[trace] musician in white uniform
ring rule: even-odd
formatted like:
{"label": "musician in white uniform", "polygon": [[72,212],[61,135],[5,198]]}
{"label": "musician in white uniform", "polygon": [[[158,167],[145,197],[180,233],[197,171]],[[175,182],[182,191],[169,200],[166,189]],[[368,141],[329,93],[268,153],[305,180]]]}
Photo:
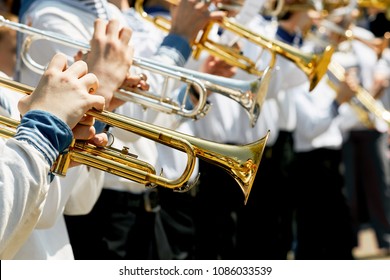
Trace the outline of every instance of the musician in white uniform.
{"label": "musician in white uniform", "polygon": [[[51,168],[56,159],[70,144],[73,138],[86,139],[94,136],[86,118],[82,119],[86,111],[93,107],[97,109],[104,109],[104,98],[95,96],[86,98],[92,88],[96,88],[98,81],[95,75],[87,75],[87,68],[85,63],[80,62],[66,71],[66,58],[62,55],[55,55],[48,67],[49,75],[45,75],[32,95],[22,100],[19,104],[20,112],[23,116],[14,137],[7,140],[1,139],[0,151],[1,155],[0,171],[1,191],[1,211],[2,215],[0,221],[1,232],[0,241],[0,259],[17,259],[23,256],[28,259],[51,258],[46,254],[53,253],[64,258],[72,255],[71,249],[67,244],[66,230],[55,231],[54,240],[41,240],[46,244],[40,247],[37,243],[33,246],[32,240],[38,236],[37,229],[52,220],[57,220],[56,213],[48,212],[47,206],[51,203],[53,193],[57,193],[57,185],[51,172]],[[17,112],[15,101],[10,95],[17,93],[0,91],[0,102],[2,115],[16,119],[15,113]],[[65,102],[71,105],[66,107],[61,105]],[[49,248],[57,248],[56,252],[50,251]],[[30,248],[30,252],[23,252],[26,248]],[[77,125],[75,130],[71,131]],[[79,121],[82,125],[78,125]]]}
{"label": "musician in white uniform", "polygon": [[[36,229],[15,257],[19,259],[74,259],[62,213],[77,214],[84,214],[90,211],[99,195],[103,184],[103,172],[84,166],[80,166],[69,172],[68,176],[63,181],[56,177],[52,183],[43,211]],[[112,22],[106,35],[106,23],[100,21],[100,35],[103,48],[99,49],[106,55],[100,57],[110,59],[111,65],[105,65],[107,61],[97,59],[101,53],[96,53],[97,64],[90,64],[92,69],[94,66],[97,73],[107,71],[115,77],[109,79],[112,84],[108,84],[101,80],[101,90],[106,90],[108,100],[110,98],[109,87],[115,87],[116,83],[121,84],[124,80],[131,62],[132,47],[128,45],[132,30],[122,30],[121,36],[118,35],[120,30],[118,22]],[[44,30],[47,24],[56,30],[73,31],[74,38],[91,38],[94,30],[94,20],[96,16],[85,11],[80,13],[86,15],[83,19],[91,24],[90,29],[80,31],[78,22],[74,20],[66,26],[61,19],[66,14],[70,15],[73,19],[77,18],[75,13],[78,9],[74,7],[65,5],[61,1],[51,2],[49,6],[45,6],[45,1],[33,3],[29,12],[20,14],[20,19],[24,22],[28,22],[39,29]],[[31,49],[33,58],[41,57],[37,61],[43,65],[47,63],[45,59],[61,50],[61,46],[48,41],[41,41]],[[20,69],[21,82],[36,86],[38,75],[28,70],[25,66]],[[105,52],[108,39],[111,35],[115,39],[110,42],[118,47],[110,49],[116,53]],[[112,55],[123,64],[122,68],[118,67],[113,59],[109,56]],[[67,54],[68,58],[77,52],[70,47]],[[37,50],[44,51],[38,55]],[[60,25],[54,23],[61,21]],[[99,76],[107,78],[104,74]],[[91,56],[95,53],[92,49]],[[102,67],[98,68],[98,62]],[[110,91],[112,97],[113,89]]]}
{"label": "musician in white uniform", "polygon": [[[255,127],[251,128],[247,113],[242,107],[233,101],[217,94],[210,95],[209,99],[213,105],[208,115],[194,124],[196,136],[216,141],[233,144],[246,144],[262,137],[270,130],[270,135],[247,206],[242,205],[242,197],[233,180],[206,163],[200,162],[200,182],[198,215],[199,224],[198,259],[286,259],[291,245],[291,207],[288,203],[289,196],[288,189],[282,181],[285,175],[281,165],[284,154],[279,152],[275,145],[279,135],[280,106],[279,101],[282,93],[288,95],[290,89],[304,83],[307,79],[304,73],[292,62],[277,54],[276,65],[271,75],[271,79],[259,119]],[[272,39],[276,37],[280,40],[282,36],[276,35],[277,27],[274,23],[266,20],[261,15],[256,15],[252,21],[246,23],[249,29],[266,37]],[[263,56],[257,60],[263,48],[248,42],[243,42],[242,50],[244,55],[249,57],[258,63],[258,69],[265,69],[269,64],[269,53],[266,49]],[[238,69],[234,78],[246,80],[255,78],[242,70]],[[290,38],[282,38],[290,43],[294,43],[295,38],[293,34]],[[292,121],[288,128],[294,127],[294,122],[288,116],[285,120]],[[257,227],[253,227],[253,223],[258,223]],[[280,149],[285,144],[280,143]],[[289,110],[294,108],[287,106]],[[287,128],[287,122],[284,127]]]}
{"label": "musician in white uniform", "polygon": [[342,150],[343,136],[340,129],[339,106],[350,99],[355,93],[345,84],[338,84],[336,88],[329,87],[328,78],[325,76],[314,90],[310,93],[303,89],[298,88],[294,95],[294,100],[297,110],[297,125],[293,133],[294,145],[294,158],[291,175],[292,182],[296,229],[295,236],[294,258],[303,260],[312,259],[320,260],[325,259],[352,259],[352,251],[354,240],[352,232],[352,222],[349,207],[346,200],[343,174],[342,169]]}

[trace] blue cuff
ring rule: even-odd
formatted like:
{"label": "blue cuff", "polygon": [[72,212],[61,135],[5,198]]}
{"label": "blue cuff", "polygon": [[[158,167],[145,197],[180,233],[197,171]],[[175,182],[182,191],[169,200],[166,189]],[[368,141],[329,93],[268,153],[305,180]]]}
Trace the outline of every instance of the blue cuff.
{"label": "blue cuff", "polygon": [[160,46],[159,50],[157,51],[157,55],[166,55],[173,59],[174,60],[176,65],[180,66],[184,66],[184,65],[189,58],[192,52],[192,49],[188,41],[183,37],[178,35],[172,34],[168,34],[164,39]]}
{"label": "blue cuff", "polygon": [[69,126],[57,117],[47,112],[38,110],[32,110],[24,115],[18,128],[15,137],[15,139],[27,142],[41,152],[51,166],[57,158],[59,154],[69,147],[73,138],[73,134]]}
{"label": "blue cuff", "polygon": [[331,105],[331,109],[333,116],[337,116],[339,113],[338,108],[339,110],[339,106],[340,106],[336,100],[333,100],[332,104]]}
{"label": "blue cuff", "polygon": [[98,120],[95,120],[94,126],[96,133],[96,134],[101,133],[103,132],[105,127],[107,124]]}
{"label": "blue cuff", "polygon": [[[185,96],[187,86],[182,86],[179,91],[178,96],[177,98],[180,103],[181,104],[182,104]],[[194,104],[192,102],[190,97],[188,96],[186,100],[185,107],[185,109],[190,110],[192,110],[194,108]]]}

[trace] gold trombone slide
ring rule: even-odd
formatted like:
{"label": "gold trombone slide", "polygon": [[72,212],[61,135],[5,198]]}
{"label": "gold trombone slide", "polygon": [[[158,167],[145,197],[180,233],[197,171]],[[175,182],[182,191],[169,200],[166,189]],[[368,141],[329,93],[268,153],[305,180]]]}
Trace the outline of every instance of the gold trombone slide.
{"label": "gold trombone slide", "polygon": [[[262,138],[252,143],[245,145],[232,145],[222,144],[198,138],[117,114],[106,111],[89,110],[87,114],[105,123],[125,130],[186,153],[188,155],[187,166],[179,178],[175,179],[169,179],[156,175],[154,167],[147,163],[138,159],[124,148],[120,150],[109,147],[97,147],[83,141],[73,141],[66,154],[58,158],[52,169],[53,173],[64,176],[71,160],[107,172],[117,175],[142,184],[148,187],[160,186],[181,192],[186,191],[191,187],[188,183],[194,170],[196,157],[221,167],[235,179],[244,194],[244,201],[246,205],[258,169],[269,133]],[[7,79],[0,78],[0,85],[22,94],[30,94],[35,88]],[[0,137],[12,137],[19,122],[2,116],[0,122],[3,126],[0,130]]]}

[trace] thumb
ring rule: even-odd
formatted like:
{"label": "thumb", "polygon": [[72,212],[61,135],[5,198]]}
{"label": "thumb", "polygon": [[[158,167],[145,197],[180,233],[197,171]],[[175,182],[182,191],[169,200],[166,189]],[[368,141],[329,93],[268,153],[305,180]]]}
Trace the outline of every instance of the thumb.
{"label": "thumb", "polygon": [[19,100],[18,105],[18,109],[21,115],[23,115],[27,113],[28,109],[28,105],[29,101],[28,101],[30,97],[28,96],[24,96]]}
{"label": "thumb", "polygon": [[94,95],[90,95],[89,100],[89,101],[90,108],[93,108],[99,111],[103,111],[104,110],[105,102],[105,98],[102,96]]}

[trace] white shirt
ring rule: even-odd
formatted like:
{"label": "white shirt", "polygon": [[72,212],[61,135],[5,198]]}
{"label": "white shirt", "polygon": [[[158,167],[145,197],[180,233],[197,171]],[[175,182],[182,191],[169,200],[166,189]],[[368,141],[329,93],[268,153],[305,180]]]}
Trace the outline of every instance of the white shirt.
{"label": "white shirt", "polygon": [[[381,58],[379,59],[374,71],[374,75],[377,75],[378,77],[382,77],[390,81],[390,49],[386,48],[383,52]],[[390,109],[390,87],[384,88],[384,92],[380,99],[380,101],[385,110],[389,111]],[[388,127],[387,123],[384,124]]]}
{"label": "white shirt", "polygon": [[49,182],[47,174],[49,173],[50,168],[43,155],[30,145],[24,142],[21,142],[14,139],[10,139],[5,142],[1,138],[0,143],[0,196],[1,200],[0,207],[0,259],[12,259],[16,253],[32,232],[42,212],[45,198],[49,190]]}
{"label": "white shirt", "polygon": [[57,260],[74,259],[73,253],[68,236],[63,214],[72,215],[84,215],[90,212],[94,204],[98,198],[103,184],[103,173],[95,169],[90,169],[88,172],[86,166],[74,167],[68,170],[66,177],[59,179],[57,176],[50,185],[42,213],[34,230],[31,234],[28,239],[14,257],[14,259],[20,259],[31,260],[35,259],[48,260],[59,259]]}
{"label": "white shirt", "polygon": [[310,93],[304,89],[298,87],[292,94],[294,98],[294,102],[297,109],[296,111],[297,117],[297,125],[293,133],[294,145],[294,150],[297,152],[308,152],[319,148],[340,149],[343,139],[339,126],[339,120],[336,116],[335,108],[331,107],[335,97],[335,91],[329,86],[326,75],[323,78],[314,90]]}

